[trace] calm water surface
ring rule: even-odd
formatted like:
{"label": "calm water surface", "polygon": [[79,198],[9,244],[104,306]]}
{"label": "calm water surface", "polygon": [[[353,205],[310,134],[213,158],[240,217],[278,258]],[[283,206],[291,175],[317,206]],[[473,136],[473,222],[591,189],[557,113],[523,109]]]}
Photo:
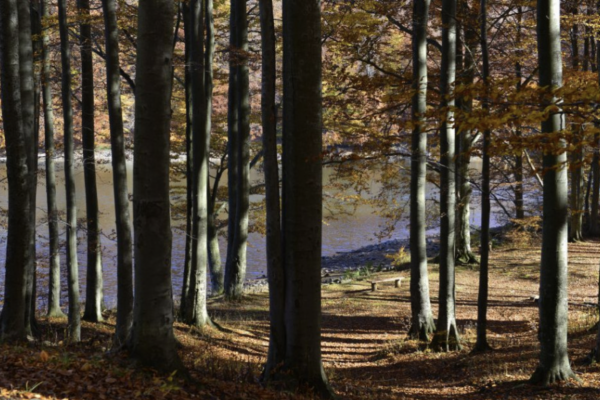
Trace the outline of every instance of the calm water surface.
{"label": "calm water surface", "polygon": [[[358,248],[375,243],[379,240],[377,236],[385,222],[370,206],[361,206],[354,212],[354,208],[348,207],[345,212],[327,220],[323,227],[323,255],[328,256]],[[106,306],[113,308],[116,304],[116,254],[114,204],[111,164],[105,161],[98,166],[97,179],[100,210],[100,224],[102,231],[102,251],[104,270],[104,289]],[[46,221],[46,191],[44,173],[40,172],[37,196],[37,240],[39,304],[41,308],[45,308],[47,285],[48,227]],[[78,246],[79,271],[82,299],[85,294],[86,246],[84,218],[86,214],[83,171],[80,165],[76,169],[77,207],[80,220],[78,235],[79,239]],[[175,299],[179,298],[181,289],[185,244],[185,219],[173,219],[173,236],[172,271]],[[248,250],[248,279],[259,278],[266,274],[265,251],[265,238],[259,234],[251,233],[249,237]],[[61,251],[61,263],[65,274],[64,240],[65,236],[64,215],[66,200],[65,195],[63,163],[59,161],[57,165],[57,200],[59,211],[63,213],[60,227],[62,244]],[[0,300],[3,295],[4,268],[6,249],[6,234],[5,227],[0,227]],[[3,163],[0,167],[0,207],[6,211],[7,207],[6,167]],[[405,217],[396,225],[390,239],[408,239],[408,212]],[[472,208],[471,220],[474,225],[480,225],[480,214],[477,208]],[[173,190],[173,201],[184,201],[185,197],[180,190]],[[328,182],[334,172],[334,168],[326,168],[324,172],[324,183]],[[128,178],[129,191],[132,192],[132,165],[130,161]],[[253,170],[251,174],[251,180],[261,180],[260,172]],[[225,246],[225,239],[221,238],[221,251],[224,262]],[[372,178],[371,187],[377,189],[378,183]],[[259,201],[261,196],[252,196],[253,201]],[[327,194],[334,195],[334,191],[326,188]],[[432,229],[428,234],[436,234],[438,229]],[[63,284],[64,299],[66,299],[66,288]],[[332,214],[325,208],[325,216]],[[174,183],[175,187],[184,183]],[[63,283],[67,280],[63,276]]]}

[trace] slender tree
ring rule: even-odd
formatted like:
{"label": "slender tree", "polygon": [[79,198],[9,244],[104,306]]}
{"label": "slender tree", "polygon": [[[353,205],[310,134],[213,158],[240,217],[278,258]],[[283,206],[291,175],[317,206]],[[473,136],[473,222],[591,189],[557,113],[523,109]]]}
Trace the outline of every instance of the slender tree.
{"label": "slender tree", "polygon": [[17,4],[17,0],[8,0],[0,2],[0,43],[1,47],[0,60],[1,65],[2,113],[7,155],[7,174],[9,189],[9,200],[7,245],[5,271],[5,288],[4,303],[0,320],[0,340],[18,341],[26,339],[26,300],[27,270],[32,258],[31,247],[32,236],[34,236],[34,223],[31,210],[33,205],[31,197],[28,156],[32,143],[27,140],[24,130],[20,72],[20,30]]}
{"label": "slender tree", "polygon": [[277,150],[277,122],[276,93],[276,40],[274,22],[273,4],[272,0],[261,0],[259,3],[260,11],[261,45],[262,55],[261,90],[262,134],[264,157],[264,167],[267,228],[266,237],[267,270],[269,284],[270,336],[268,357],[263,378],[268,381],[273,371],[284,362],[286,344],[284,311],[285,303],[285,275],[282,261],[280,200],[279,189],[279,176]]}
{"label": "slender tree", "polygon": [[68,38],[67,11],[67,0],[58,0],[59,28],[61,48],[62,86],[61,90],[63,109],[64,141],[64,164],[66,191],[66,206],[67,210],[66,233],[67,237],[66,241],[69,309],[68,316],[69,320],[70,340],[76,342],[80,340],[80,315],[77,247],[77,218],[74,170],[73,113],[71,99],[71,77],[70,48]]}
{"label": "slender tree", "polygon": [[87,264],[86,287],[86,299],[83,319],[96,323],[102,321],[103,284],[98,198],[96,179],[94,111],[94,70],[92,50],[92,36],[90,20],[90,0],[77,0],[77,5],[81,20],[80,25],[80,36],[82,92],[81,99],[82,115],[81,119],[82,127],[83,157],[86,209],[87,235]]}
{"label": "slender tree", "polygon": [[426,246],[426,221],[425,217],[426,205],[426,168],[427,134],[424,124],[425,120],[428,73],[427,68],[427,25],[430,0],[418,0],[413,3],[413,87],[415,92],[412,99],[412,117],[415,122],[412,136],[410,222],[411,276],[411,304],[412,322],[409,335],[420,340],[428,340],[430,335],[434,330],[434,324],[430,301]]}
{"label": "slender tree", "polygon": [[174,5],[172,0],[147,0],[140,3],[138,13],[138,33],[136,71],[136,91],[134,149],[134,225],[135,293],[133,326],[129,346],[132,357],[142,363],[166,372],[181,371],[183,367],[176,350],[176,343],[173,332],[173,310],[171,268],[172,235],[170,221],[169,176],[172,68],[172,45]]}
{"label": "slender tree", "polygon": [[[543,158],[544,173],[543,204],[543,223],[539,311],[540,319],[539,338],[541,346],[539,364],[530,381],[536,383],[547,384],[568,379],[575,376],[570,367],[567,350],[567,315],[568,311],[567,296],[567,266],[568,252],[567,248],[568,192],[565,145],[565,141],[562,137],[557,143],[549,137],[545,143],[551,148],[545,151]],[[537,30],[539,77],[539,86],[547,89],[543,96],[541,105],[544,109],[552,105],[556,108],[542,124],[542,132],[549,135],[564,130],[564,116],[558,108],[559,99],[555,97],[554,91],[562,86],[562,62],[560,33],[560,0],[537,0]]]}
{"label": "slender tree", "polygon": [[[46,183],[46,194],[48,214],[49,244],[49,268],[48,317],[67,317],[60,308],[61,288],[58,218],[56,200],[56,178],[55,157],[56,159],[54,140],[55,133],[54,122],[54,112],[52,102],[53,94],[50,80],[51,72],[51,65],[49,45],[49,36],[46,29],[42,29],[42,95],[44,110],[44,128]],[[49,9],[49,0],[42,0],[41,8],[43,20],[50,18]]]}
{"label": "slender tree", "polygon": [[127,169],[124,142],[123,119],[121,101],[121,90],[119,70],[120,66],[119,55],[119,34],[117,20],[116,0],[102,0],[105,29],[106,53],[107,95],[110,129],[114,196],[115,202],[116,229],[117,237],[117,314],[115,344],[119,346],[123,345],[130,334],[133,316],[133,270],[132,247],[132,232],[130,218],[127,179]]}
{"label": "slender tree", "polygon": [[[207,175],[208,182],[207,183],[208,208],[207,223],[208,256],[211,278],[212,294],[219,294],[223,292],[224,288],[224,270],[221,261],[217,231],[215,223],[217,216],[215,215],[216,193],[218,186],[220,176],[216,177],[214,187],[212,191],[210,189],[210,179]],[[206,39],[205,62],[205,96],[206,118],[206,132],[210,135],[212,127],[213,79],[213,67],[215,47],[215,34],[213,10],[213,0],[205,0],[205,19]]]}
{"label": "slender tree", "polygon": [[454,114],[452,110],[455,103],[451,90],[455,80],[456,42],[456,0],[442,0],[442,49],[441,82],[442,109],[445,113],[440,135],[441,167],[440,204],[441,221],[440,236],[440,264],[439,313],[434,337],[430,347],[437,351],[450,351],[460,349],[459,336],[456,324],[455,309],[455,259],[454,255],[455,239],[455,156],[455,141]]}
{"label": "slender tree", "polygon": [[247,9],[246,0],[231,0],[232,30],[231,35],[235,36],[235,42],[232,49],[234,56],[235,70],[237,76],[234,87],[237,93],[234,95],[236,120],[231,122],[237,124],[237,137],[234,143],[230,144],[230,155],[233,147],[236,161],[234,165],[229,165],[230,170],[236,167],[235,180],[228,182],[229,187],[235,183],[235,214],[230,213],[230,218],[234,218],[233,227],[233,240],[228,251],[225,273],[225,294],[228,299],[239,299],[242,295],[246,269],[246,256],[248,232],[249,194],[249,168],[250,158],[249,145],[250,123],[249,73],[248,64],[248,32]]}
{"label": "slender tree", "polygon": [[190,42],[191,42],[192,30],[189,3],[181,3],[181,12],[183,17],[184,31],[184,46],[185,68],[184,84],[186,115],[186,202],[186,234],[184,266],[182,289],[179,314],[182,318],[186,313],[187,305],[187,300],[189,296],[190,283],[192,270],[193,224],[193,206],[194,202],[193,177],[193,148],[192,125],[192,87],[191,72],[192,66]]}
{"label": "slender tree", "polygon": [[[491,349],[487,340],[487,322],[488,288],[489,250],[490,216],[490,147],[491,133],[489,129],[486,129],[483,134],[483,154],[482,177],[482,194],[481,251],[478,303],[477,332],[477,338],[474,350],[479,352],[486,351]],[[490,74],[487,32],[487,0],[480,0],[480,15],[481,23],[480,34],[482,57],[482,79],[484,80],[485,90],[482,106],[486,115],[489,115],[489,80]]]}
{"label": "slender tree", "polygon": [[[27,157],[29,175],[27,179],[29,180],[28,186],[31,193],[30,198],[33,203],[30,208],[31,219],[35,225],[36,215],[35,201],[37,189],[37,142],[39,125],[35,122],[36,110],[36,91],[33,52],[31,12],[30,2],[18,0],[17,4],[19,23],[19,61],[21,101],[23,128],[23,135],[29,144],[27,148],[28,152]],[[30,238],[31,256],[28,260],[26,277],[27,281],[26,288],[26,297],[25,320],[27,334],[33,337],[35,326],[35,233]]]}
{"label": "slender tree", "polygon": [[206,305],[207,286],[208,248],[207,236],[208,198],[208,164],[210,137],[206,122],[207,116],[205,84],[204,45],[203,35],[204,31],[203,6],[204,0],[191,0],[189,13],[191,33],[190,43],[191,61],[192,117],[192,147],[193,157],[192,180],[192,257],[188,295],[184,312],[184,318],[187,323],[200,327],[205,326],[209,321]]}

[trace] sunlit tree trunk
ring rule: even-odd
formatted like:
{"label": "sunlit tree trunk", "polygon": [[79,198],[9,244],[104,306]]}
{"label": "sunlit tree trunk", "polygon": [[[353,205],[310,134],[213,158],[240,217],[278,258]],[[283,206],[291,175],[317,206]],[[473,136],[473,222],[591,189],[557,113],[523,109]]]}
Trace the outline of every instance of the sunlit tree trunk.
{"label": "sunlit tree trunk", "polygon": [[[566,144],[564,138],[552,143],[553,151],[548,151],[543,155],[544,175],[543,202],[543,229],[540,286],[540,300],[539,311],[540,319],[539,338],[541,346],[539,364],[531,379],[533,383],[547,384],[568,379],[575,376],[570,367],[567,350],[567,324],[568,320],[567,287],[567,270],[568,252],[567,248],[568,188],[566,162],[566,153],[562,151]],[[548,88],[541,105],[542,109],[557,104],[559,99],[555,98],[552,91],[562,86],[562,63],[560,33],[560,0],[537,0],[537,34],[539,64],[539,86]],[[542,122],[542,133],[551,134],[563,130],[565,126],[564,116],[556,111],[549,115],[548,119]]]}
{"label": "sunlit tree trunk", "polygon": [[[42,94],[44,110],[44,128],[46,183],[46,193],[48,214],[49,244],[49,264],[48,317],[66,317],[60,307],[61,287],[58,220],[56,200],[56,191],[55,152],[54,137],[55,133],[54,124],[54,112],[52,102],[52,88],[50,83],[51,67],[49,44],[47,29],[42,29]],[[42,18],[46,19],[50,17],[49,10],[49,0],[42,0]]]}
{"label": "sunlit tree trunk", "polygon": [[[217,231],[215,223],[216,215],[215,216],[216,193],[220,179],[215,181],[214,190],[210,191],[210,180],[207,175],[207,186],[208,208],[207,223],[208,259],[211,277],[212,294],[219,294],[223,292],[224,288],[224,270],[221,261]],[[213,0],[205,0],[205,6],[206,45],[205,56],[205,92],[206,100],[205,104],[206,110],[206,132],[210,135],[212,127],[212,119],[213,81],[213,68],[215,45],[215,37],[213,7]]]}
{"label": "sunlit tree trunk", "polygon": [[[457,197],[456,240],[455,253],[457,262],[462,264],[477,263],[477,258],[472,251],[471,246],[470,205],[472,193],[470,174],[470,161],[473,145],[477,137],[473,131],[463,129],[458,132],[455,144],[456,152],[456,187]],[[477,47],[477,34],[473,26],[477,16],[467,0],[460,0],[460,11],[461,29],[457,28],[458,38],[460,39],[460,29],[464,33],[464,41],[457,40],[457,60],[459,77],[458,84],[466,86],[472,86],[475,78],[475,63],[473,56]],[[456,100],[456,106],[469,114],[473,107],[473,100],[469,97],[460,96]],[[464,50],[460,47],[464,46]]]}
{"label": "sunlit tree trunk", "polygon": [[442,108],[446,114],[440,135],[441,168],[440,203],[441,222],[440,235],[440,277],[439,300],[439,313],[435,332],[431,347],[436,351],[451,351],[460,349],[458,330],[456,325],[455,308],[455,176],[455,136],[453,107],[455,102],[451,92],[455,79],[456,45],[456,0],[444,0],[442,4],[442,49],[441,84]]}
{"label": "sunlit tree trunk", "polygon": [[172,45],[174,5],[172,0],[147,0],[140,3],[138,14],[138,30],[134,149],[134,227],[135,293],[133,326],[129,346],[131,355],[135,360],[164,372],[182,371],[183,367],[176,350],[176,343],[173,332],[173,310],[171,268],[172,233],[170,219],[169,176],[172,67]]}
{"label": "sunlit tree trunk", "polygon": [[102,0],[105,29],[106,54],[107,92],[108,107],[111,136],[111,149],[115,206],[117,242],[117,315],[115,341],[115,346],[123,346],[130,334],[133,316],[133,274],[132,231],[130,217],[127,178],[127,169],[124,142],[123,120],[121,100],[121,90],[119,70],[119,36],[116,9],[116,0]]}
{"label": "sunlit tree trunk", "polygon": [[203,7],[203,0],[191,0],[189,13],[191,33],[190,41],[191,63],[190,71],[192,94],[192,150],[193,154],[192,185],[193,190],[192,197],[192,257],[188,295],[184,317],[185,321],[198,327],[204,327],[209,321],[206,307],[207,285],[208,252],[207,231],[208,205],[208,156],[210,133],[207,129],[207,110],[206,106],[204,45],[203,34],[204,30]]}
{"label": "sunlit tree trunk", "polygon": [[27,271],[32,259],[31,244],[34,233],[34,223],[31,210],[32,204],[30,183],[29,155],[32,144],[24,133],[21,81],[20,76],[20,30],[17,4],[16,0],[5,0],[0,3],[1,84],[3,124],[7,153],[8,203],[8,227],[5,272],[5,288],[4,303],[0,320],[0,340],[19,341],[26,339],[26,309]]}
{"label": "sunlit tree trunk", "polygon": [[430,301],[426,246],[426,169],[427,135],[425,120],[428,75],[427,66],[427,25],[430,0],[418,0],[413,2],[413,87],[415,93],[412,99],[412,117],[415,124],[412,135],[410,222],[411,278],[410,284],[412,321],[409,335],[420,340],[428,340],[429,336],[434,330],[434,324]]}
{"label": "sunlit tree trunk", "polygon": [[61,44],[62,92],[64,136],[64,165],[66,189],[66,199],[67,217],[66,226],[67,244],[66,248],[68,283],[69,313],[68,312],[69,322],[70,340],[76,342],[80,340],[80,315],[77,247],[77,218],[74,170],[73,113],[71,99],[71,78],[70,47],[68,39],[67,10],[67,0],[58,0],[60,40]]}
{"label": "sunlit tree trunk", "polygon": [[89,0],[77,0],[77,5],[81,20],[80,27],[81,73],[81,112],[84,178],[85,188],[87,233],[87,264],[86,287],[86,299],[83,319],[94,322],[102,321],[103,284],[98,199],[96,180],[94,109],[94,68],[93,64],[91,26],[89,21],[90,13],[90,5]]}

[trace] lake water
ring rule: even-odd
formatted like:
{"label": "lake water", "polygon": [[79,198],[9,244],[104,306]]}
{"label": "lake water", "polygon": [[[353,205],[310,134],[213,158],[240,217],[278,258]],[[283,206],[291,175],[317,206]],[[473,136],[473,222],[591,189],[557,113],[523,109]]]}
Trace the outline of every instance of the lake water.
{"label": "lake water", "polygon": [[[346,252],[376,243],[380,240],[377,235],[385,224],[386,220],[377,215],[373,206],[363,205],[355,209],[350,206],[342,207],[343,213],[335,212],[335,218],[326,218],[323,227],[323,256],[331,256],[339,252]],[[109,162],[105,161],[98,165],[97,178],[99,202],[101,215],[100,224],[102,231],[102,251],[104,271],[104,289],[106,306],[113,308],[116,304],[116,252],[112,174]],[[46,304],[46,298],[48,269],[47,264],[48,228],[45,222],[46,212],[46,198],[44,173],[40,171],[37,199],[37,230],[38,283],[39,307],[44,308]],[[173,252],[172,257],[174,294],[178,299],[181,288],[185,247],[185,219],[173,219]],[[265,240],[262,235],[251,232],[248,245],[248,279],[259,278],[266,274],[265,253]],[[85,294],[86,256],[85,224],[80,223],[78,235],[78,250],[82,299]],[[82,222],[85,217],[85,197],[83,171],[80,164],[76,169],[77,204],[78,216]],[[57,161],[57,201],[63,220],[66,200],[65,195],[63,163]],[[3,283],[6,248],[6,232],[4,224],[0,229],[0,301],[4,293]],[[395,225],[393,233],[384,239],[408,239],[408,208],[404,215]],[[0,167],[0,207],[6,211],[7,205],[6,169],[3,163]],[[479,207],[471,207],[471,221],[474,226],[480,226],[480,216]],[[61,222],[61,263],[65,274],[64,242],[65,234],[64,224]],[[335,175],[335,168],[325,168],[324,173],[324,183],[329,183]],[[374,173],[369,182],[374,193],[380,188],[378,174]],[[173,201],[184,201],[185,197],[180,190],[173,190]],[[261,180],[261,171],[252,170],[251,180],[256,181]],[[336,189],[326,187],[325,192],[328,198],[334,197],[337,193]],[[408,207],[408,196],[403,194],[398,200],[399,204],[404,204]],[[221,253],[224,262],[225,248],[225,239],[221,238]],[[131,162],[129,162],[129,187],[131,193],[132,187]],[[324,213],[326,217],[332,217],[331,208],[325,206]],[[173,184],[173,189],[181,189],[184,182],[179,181]],[[427,233],[436,235],[438,229],[434,228]],[[435,188],[431,187],[429,195],[435,196]],[[252,196],[252,201],[259,201],[261,196]],[[63,299],[66,299],[66,288],[63,284]],[[226,185],[226,179],[221,184]]]}

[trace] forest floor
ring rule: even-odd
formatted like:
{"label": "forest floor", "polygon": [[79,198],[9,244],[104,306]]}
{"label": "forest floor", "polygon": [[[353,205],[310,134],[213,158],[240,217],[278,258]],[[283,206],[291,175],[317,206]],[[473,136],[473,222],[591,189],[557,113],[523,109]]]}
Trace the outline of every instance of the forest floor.
{"label": "forest floor", "polygon": [[[585,365],[584,360],[594,343],[596,331],[592,328],[597,321],[598,269],[600,258],[600,241],[589,241],[569,245],[569,354],[572,366],[582,382],[571,381],[547,388],[531,385],[527,381],[536,367],[539,349],[537,338],[538,308],[534,298],[538,295],[540,246],[536,240],[523,236],[513,238],[491,253],[489,319],[488,328],[489,342],[495,351],[483,354],[471,354],[475,340],[478,282],[477,267],[458,267],[456,276],[457,318],[464,350],[450,353],[436,353],[421,349],[418,342],[405,339],[410,317],[408,271],[376,274],[378,278],[403,275],[407,278],[399,289],[388,283],[373,293],[367,279],[346,284],[323,286],[323,355],[325,370],[334,389],[341,399],[552,399],[600,399],[600,364]],[[83,323],[82,344],[63,343],[66,321],[39,319],[43,340],[18,347],[0,344],[0,400],[22,398],[67,399],[309,399],[311,395],[279,392],[259,385],[258,380],[268,347],[268,304],[266,292],[248,295],[241,303],[227,303],[220,299],[211,300],[208,311],[228,332],[209,329],[199,333],[177,323],[174,330],[182,346],[179,351],[196,384],[185,383],[171,377],[134,369],[124,354],[108,355],[114,323],[113,315],[108,314],[107,322],[100,324]],[[438,265],[430,264],[430,286],[435,316],[437,309]]]}

